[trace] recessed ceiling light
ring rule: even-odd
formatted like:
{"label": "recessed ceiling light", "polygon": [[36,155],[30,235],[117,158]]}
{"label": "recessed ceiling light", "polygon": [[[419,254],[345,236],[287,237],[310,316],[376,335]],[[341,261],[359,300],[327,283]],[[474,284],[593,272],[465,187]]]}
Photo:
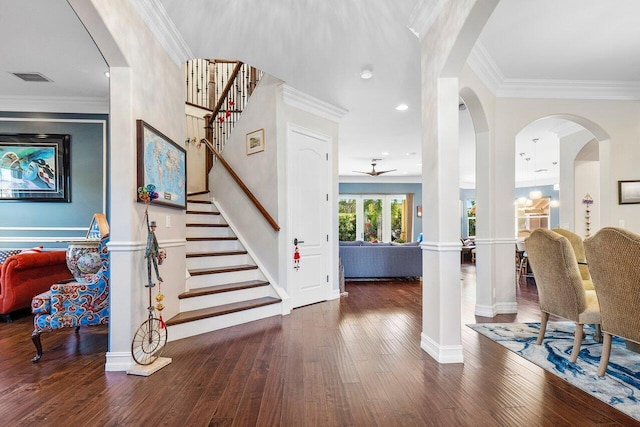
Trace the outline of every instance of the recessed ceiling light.
{"label": "recessed ceiling light", "polygon": [[386,156],[389,155],[389,152],[382,152],[381,154]]}
{"label": "recessed ceiling light", "polygon": [[108,79],[110,76],[110,75],[109,71],[105,71],[104,74]]}
{"label": "recessed ceiling light", "polygon": [[399,104],[395,109],[399,111],[404,111],[408,109],[408,105],[404,104]]}
{"label": "recessed ceiling light", "polygon": [[421,168],[422,164],[423,163],[417,163],[416,166],[420,166]]}
{"label": "recessed ceiling light", "polygon": [[373,73],[371,69],[367,68],[364,68],[361,72],[360,77],[365,80],[370,79],[373,77]]}

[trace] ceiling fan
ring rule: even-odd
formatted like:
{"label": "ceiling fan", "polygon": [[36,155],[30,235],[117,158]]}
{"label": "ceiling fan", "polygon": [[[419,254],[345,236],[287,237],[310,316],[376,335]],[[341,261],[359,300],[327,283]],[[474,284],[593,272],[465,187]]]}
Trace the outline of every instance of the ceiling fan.
{"label": "ceiling fan", "polygon": [[382,159],[372,159],[372,170],[370,171],[354,171],[352,172],[367,174],[371,176],[378,176],[385,173],[390,172],[396,171],[396,169],[390,170],[380,171],[376,171],[375,167],[377,163],[376,162]]}

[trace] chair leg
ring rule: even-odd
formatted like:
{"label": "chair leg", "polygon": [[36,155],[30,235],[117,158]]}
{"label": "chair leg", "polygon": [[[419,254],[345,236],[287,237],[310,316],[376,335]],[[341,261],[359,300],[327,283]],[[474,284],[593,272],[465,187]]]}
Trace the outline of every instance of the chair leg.
{"label": "chair leg", "polygon": [[576,328],[574,336],[574,341],[573,348],[572,352],[570,356],[570,362],[575,363],[578,357],[580,351],[581,343],[583,339],[584,335],[583,324],[576,324]]}
{"label": "chair leg", "polygon": [[545,312],[541,312],[541,318],[540,329],[538,337],[536,343],[536,345],[541,345],[543,341],[549,316],[549,314]]}
{"label": "chair leg", "polygon": [[598,343],[601,343],[602,341],[602,335],[601,326],[600,324],[596,324],[595,326],[594,341]]}
{"label": "chair leg", "polygon": [[612,337],[609,333],[603,332],[603,345],[600,363],[598,368],[597,375],[601,377],[605,375],[609,360],[611,348]]}
{"label": "chair leg", "polygon": [[37,363],[40,359],[43,353],[42,348],[40,334],[41,336],[42,331],[36,330],[34,330],[31,336],[32,341],[36,348],[36,354],[32,359],[32,363]]}
{"label": "chair leg", "polygon": [[75,329],[75,333],[78,334],[80,329],[80,326],[76,326]]}

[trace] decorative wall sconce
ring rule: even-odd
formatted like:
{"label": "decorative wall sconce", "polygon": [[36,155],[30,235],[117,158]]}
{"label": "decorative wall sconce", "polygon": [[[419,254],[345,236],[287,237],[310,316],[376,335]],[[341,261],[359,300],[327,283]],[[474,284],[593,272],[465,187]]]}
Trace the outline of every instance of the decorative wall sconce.
{"label": "decorative wall sconce", "polygon": [[422,217],[422,207],[423,206],[419,205],[417,207],[417,217]]}

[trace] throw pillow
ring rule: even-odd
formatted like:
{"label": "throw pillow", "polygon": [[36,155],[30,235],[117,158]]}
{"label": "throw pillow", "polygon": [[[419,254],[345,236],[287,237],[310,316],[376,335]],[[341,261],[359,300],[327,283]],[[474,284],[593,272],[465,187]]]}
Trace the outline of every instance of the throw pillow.
{"label": "throw pillow", "polygon": [[16,250],[1,250],[0,253],[0,264],[3,264],[6,260],[9,257],[13,255],[18,254],[22,251],[18,249]]}
{"label": "throw pillow", "polygon": [[43,252],[43,246],[39,246],[31,248],[22,250],[20,253],[21,254],[30,254],[39,253]]}

